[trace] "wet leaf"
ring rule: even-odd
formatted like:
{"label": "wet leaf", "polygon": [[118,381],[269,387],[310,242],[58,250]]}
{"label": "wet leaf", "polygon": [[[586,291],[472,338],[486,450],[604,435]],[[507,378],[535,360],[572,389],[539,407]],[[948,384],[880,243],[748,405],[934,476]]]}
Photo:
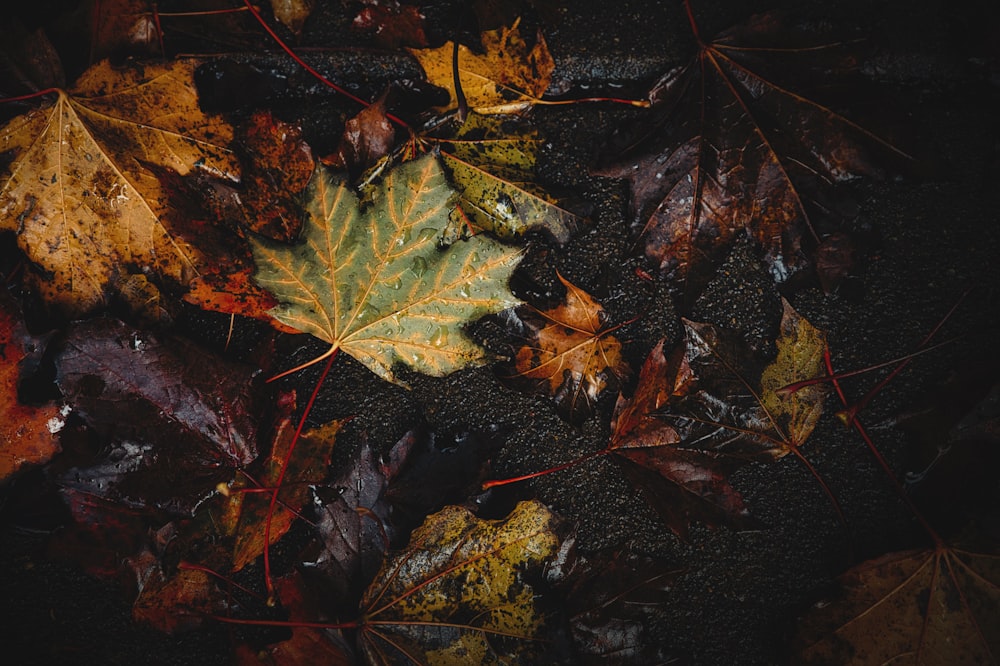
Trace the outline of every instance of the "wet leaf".
{"label": "wet leaf", "polygon": [[425,374],[440,376],[485,360],[485,353],[462,331],[462,325],[517,304],[506,283],[521,257],[520,252],[481,235],[440,248],[440,237],[447,225],[453,195],[434,156],[428,155],[392,170],[371,193],[371,204],[363,211],[355,194],[324,171],[318,172],[310,187],[309,215],[302,244],[289,247],[253,240],[253,248],[257,269],[256,280],[282,302],[272,313],[281,322],[332,344],[331,353],[342,349],[384,379],[398,382],[392,366],[399,362]]}
{"label": "wet leaf", "polygon": [[598,399],[609,389],[614,389],[630,371],[621,353],[621,344],[606,324],[604,311],[589,294],[567,281],[560,274],[559,279],[566,289],[565,302],[551,309],[542,310],[529,306],[521,307],[517,315],[525,331],[525,343],[518,348],[510,379],[518,383],[525,381],[552,395],[562,416],[570,421],[579,422],[590,416]]}
{"label": "wet leaf", "polygon": [[164,55],[161,51],[161,36],[154,18],[153,3],[149,0],[101,0],[90,2],[86,12],[90,37],[90,63],[107,58],[120,61],[126,57],[145,58],[155,57]]}
{"label": "wet leaf", "polygon": [[[290,639],[255,649],[249,645],[239,645],[234,656],[236,666],[296,666],[302,664],[321,664],[329,666],[352,666],[357,663],[344,643],[339,631],[302,626],[291,628],[292,635]],[[290,621],[307,623],[320,616],[315,589],[297,571],[275,581],[283,607],[288,609]]]}
{"label": "wet leaf", "polygon": [[859,565],[841,577],[842,596],[816,607],[801,621],[796,641],[795,664],[899,664],[930,665],[963,663],[974,664],[995,663],[1000,651],[1000,556],[991,552],[975,552],[942,545],[935,548],[892,553]]}
{"label": "wet leaf", "polygon": [[825,372],[823,357],[826,347],[826,335],[797,313],[787,301],[783,299],[783,312],[779,336],[776,340],[777,356],[763,371],[760,381],[761,392],[760,401],[773,428],[779,435],[779,445],[774,455],[780,457],[803,444],[814,429],[823,411],[823,406],[828,389],[822,384],[816,384],[799,389],[790,394],[779,390],[791,384],[824,376]]}
{"label": "wet leaf", "polygon": [[141,580],[140,593],[133,605],[132,616],[135,621],[152,627],[167,634],[182,633],[200,627],[206,616],[223,611],[224,607],[215,588],[215,583],[208,573],[198,570],[179,570],[172,576],[165,576],[157,562],[154,560],[148,563],[148,569]]}
{"label": "wet leaf", "polygon": [[[571,551],[565,563],[560,562],[556,584],[564,592],[575,663],[584,664],[665,664],[671,661],[655,637],[650,635],[649,627],[666,602],[675,579],[681,571],[663,560],[638,555],[627,551],[605,551],[588,557]],[[555,567],[550,567],[547,577],[552,578]]]}
{"label": "wet leaf", "polygon": [[333,603],[345,613],[354,612],[366,586],[373,578],[388,548],[395,546],[431,513],[438,510],[449,501],[460,502],[478,491],[483,476],[484,458],[501,443],[479,433],[465,433],[455,438],[444,438],[422,427],[409,432],[393,447],[384,460],[377,459],[367,442],[362,444],[357,454],[337,478],[317,489],[317,501],[323,502],[314,524],[321,545],[316,554],[307,558],[309,569],[322,573],[324,587],[334,599]]}
{"label": "wet leaf", "polygon": [[461,197],[460,206],[455,212],[464,213],[455,225],[460,229],[466,222],[466,215],[475,228],[487,230],[503,238],[519,236],[529,229],[543,229],[558,243],[565,243],[579,224],[579,218],[558,204],[534,183],[537,154],[541,140],[536,131],[515,126],[505,118],[471,113],[456,131],[445,134],[438,133],[434,141],[442,145],[441,159]]}
{"label": "wet leaf", "polygon": [[784,83],[794,74],[802,85],[828,82],[852,61],[845,56],[848,43],[827,41],[786,26],[777,14],[766,14],[723,32],[711,41],[699,41],[699,51],[690,64],[667,73],[649,93],[655,110],[640,126],[623,134],[612,149],[614,164],[599,170],[602,174],[630,178],[635,224],[644,252],[690,296],[695,296],[710,276],[714,265],[739,235],[750,235],[763,252],[775,279],[780,282],[806,266],[807,243],[814,247],[826,233],[813,218],[818,210],[831,210],[829,184],[882,173],[874,161],[910,161],[907,155],[824,104],[805,97]]}
{"label": "wet leaf", "polygon": [[322,488],[318,492],[323,504],[317,511],[315,527],[320,543],[318,552],[305,558],[310,571],[315,570],[323,576],[323,584],[330,592],[332,604],[346,612],[354,611],[368,582],[372,580],[395,534],[390,517],[390,507],[383,495],[392,477],[379,462],[368,444],[364,442],[355,458],[328,486],[334,497],[327,499]]}
{"label": "wet leaf", "polygon": [[373,166],[390,152],[395,142],[395,128],[386,115],[386,95],[382,95],[377,101],[365,108],[355,116],[346,121],[339,145],[333,154],[324,158],[323,163],[333,168],[345,169],[355,176]]}
{"label": "wet leaf", "polygon": [[662,339],[650,353],[643,365],[635,392],[631,399],[619,396],[612,422],[612,434],[608,445],[629,481],[643,492],[645,498],[669,528],[681,538],[686,538],[690,523],[701,522],[710,526],[728,524],[739,527],[752,525],[748,511],[739,492],[729,484],[728,476],[735,468],[733,461],[723,460],[707,451],[681,447],[685,433],[664,417],[663,410],[687,396],[694,388],[696,380],[684,346],[677,347],[668,357],[664,355]]}
{"label": "wet leaf", "polygon": [[304,141],[301,128],[274,117],[270,112],[258,111],[236,129],[234,148],[241,160],[242,176],[238,185],[208,182],[201,184],[203,189],[210,190],[209,207],[218,219],[226,219],[271,239],[289,241],[296,239],[301,232],[303,212],[300,200],[310,182],[315,164],[310,147]]}
{"label": "wet leaf", "polygon": [[224,274],[208,273],[197,278],[191,283],[189,291],[184,295],[183,300],[206,310],[249,317],[267,322],[278,331],[286,333],[295,333],[299,331],[282,323],[273,317],[269,312],[279,304],[274,296],[254,282],[252,276],[254,270],[252,266],[248,265],[237,270]]}
{"label": "wet leaf", "polygon": [[521,502],[504,520],[480,520],[464,509],[452,505],[429,517],[413,534],[406,550],[387,560],[363,597],[361,627],[362,650],[371,664],[395,664],[510,663],[529,658],[539,647],[535,644],[545,624],[537,592],[528,581],[559,549],[556,517],[538,502]]}
{"label": "wet leaf", "polygon": [[86,71],[70,92],[60,91],[54,104],[16,118],[0,130],[0,150],[12,156],[7,176],[0,182],[0,229],[17,232],[19,246],[33,264],[38,290],[48,303],[70,314],[81,314],[107,303],[125,275],[138,272],[183,285],[199,274],[205,256],[199,249],[182,238],[168,218],[172,206],[156,170],[186,174],[197,168],[229,175],[238,171],[228,147],[233,131],[223,120],[200,111],[192,79],[196,61],[179,60],[166,64],[139,64],[134,62],[117,69],[104,60]]}
{"label": "wet leaf", "polygon": [[227,498],[216,521],[224,535],[235,537],[232,562],[233,571],[239,571],[265,551],[265,529],[270,511],[272,492],[242,492],[259,488],[274,488],[278,481],[282,466],[288,461],[277,504],[270,520],[269,546],[277,542],[289,529],[311,497],[310,485],[323,481],[328,473],[328,467],[337,432],[343,423],[335,421],[302,434],[289,459],[289,447],[294,439],[295,427],[290,419],[284,418],[279,422],[273,441],[271,452],[260,471],[254,477],[255,484],[240,478],[230,485]]}
{"label": "wet leaf", "polygon": [[118,498],[187,512],[238,466],[249,464],[256,456],[256,413],[252,382],[255,369],[222,360],[179,338],[163,342],[156,336],[109,319],[95,319],[73,326],[56,360],[57,382],[67,401],[105,441],[114,442],[103,459],[84,470],[77,470],[68,486],[115,494]]}
{"label": "wet leaf", "polygon": [[25,466],[43,464],[61,450],[56,433],[63,427],[65,415],[60,412],[59,406],[52,404],[34,406],[23,404],[18,398],[22,363],[44,347],[43,341],[30,335],[24,326],[19,309],[13,299],[5,292],[0,292],[0,403],[0,483],[6,481]]}
{"label": "wet leaf", "polygon": [[707,324],[685,320],[685,355],[696,381],[688,397],[673,408],[668,419],[684,441],[698,441],[700,449],[730,456],[749,459],[779,459],[801,446],[812,432],[821,414],[826,391],[821,385],[810,386],[789,394],[782,390],[790,384],[823,376],[822,358],[826,337],[785,302],[779,335],[776,341],[778,356],[765,367],[743,342],[728,331]]}
{"label": "wet leaf", "polygon": [[[469,109],[484,114],[520,113],[531,107],[544,93],[548,87],[554,67],[554,63],[541,32],[537,35],[534,46],[530,47],[521,35],[516,21],[513,26],[482,32],[481,39],[484,52],[481,56],[464,45],[458,45],[458,78]],[[435,49],[411,49],[411,53],[418,59],[430,82],[449,91],[450,103],[437,111],[453,110],[459,106],[454,80],[454,43],[450,41]]]}
{"label": "wet leaf", "polygon": [[315,0],[270,0],[270,2],[275,18],[295,34],[299,34],[301,32],[305,22],[312,12],[315,5]]}

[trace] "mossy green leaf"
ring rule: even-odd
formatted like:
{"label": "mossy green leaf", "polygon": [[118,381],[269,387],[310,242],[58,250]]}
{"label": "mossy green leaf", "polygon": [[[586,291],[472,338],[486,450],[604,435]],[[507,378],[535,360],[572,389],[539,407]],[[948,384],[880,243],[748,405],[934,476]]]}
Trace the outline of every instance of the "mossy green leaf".
{"label": "mossy green leaf", "polygon": [[407,549],[386,561],[362,600],[362,645],[370,663],[409,663],[437,665],[517,663],[533,654],[545,620],[528,577],[555,556],[560,546],[556,517],[538,501],[520,502],[504,520],[481,520],[462,507],[450,506],[428,517],[422,526],[413,532]]}
{"label": "mossy green leaf", "polygon": [[825,334],[796,312],[788,302],[783,300],[783,315],[776,344],[778,352],[773,362],[764,369],[761,378],[761,404],[784,437],[786,445],[775,450],[776,458],[789,453],[789,447],[798,447],[806,441],[814,429],[822,413],[827,390],[823,385],[807,386],[785,396],[780,389],[794,383],[823,376],[825,372],[823,358],[826,345]]}
{"label": "mossy green leaf", "polygon": [[297,330],[311,334],[331,344],[331,351],[344,350],[385,380],[398,382],[392,367],[399,362],[425,374],[440,376],[485,360],[485,352],[468,337],[462,326],[484,316],[518,304],[507,283],[521,256],[521,252],[482,235],[441,247],[455,195],[434,155],[425,155],[388,173],[381,183],[369,190],[364,208],[355,193],[324,170],[318,170],[308,190],[307,218],[301,243],[290,246],[255,239],[252,244],[256,266],[255,280],[274,295],[280,304],[270,312],[276,319]]}
{"label": "mossy green leaf", "polygon": [[533,182],[540,139],[535,131],[510,126],[512,122],[501,117],[471,113],[452,138],[440,140],[448,149],[441,153],[443,162],[461,196],[461,209],[476,227],[490,231],[501,237],[516,237],[531,229],[545,230],[558,243],[565,243],[579,223],[578,217],[556,203]]}

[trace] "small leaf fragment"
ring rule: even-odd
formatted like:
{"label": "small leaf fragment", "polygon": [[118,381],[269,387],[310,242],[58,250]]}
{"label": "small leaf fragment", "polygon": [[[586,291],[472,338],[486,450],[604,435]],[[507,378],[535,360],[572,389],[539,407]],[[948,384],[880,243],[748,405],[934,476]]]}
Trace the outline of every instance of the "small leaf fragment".
{"label": "small leaf fragment", "polygon": [[823,355],[826,348],[826,335],[801,316],[783,299],[783,315],[780,326],[780,334],[776,341],[778,353],[774,361],[765,368],[761,377],[761,403],[776,429],[785,436],[782,440],[788,445],[775,453],[776,457],[781,457],[790,451],[787,447],[800,447],[812,432],[822,414],[827,389],[819,384],[804,387],[788,395],[779,394],[779,389],[794,383],[819,377],[825,374]]}

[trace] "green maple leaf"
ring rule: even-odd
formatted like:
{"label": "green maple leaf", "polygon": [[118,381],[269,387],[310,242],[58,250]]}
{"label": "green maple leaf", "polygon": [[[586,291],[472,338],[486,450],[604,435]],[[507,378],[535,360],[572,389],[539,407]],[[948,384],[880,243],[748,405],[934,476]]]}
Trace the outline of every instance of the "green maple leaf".
{"label": "green maple leaf", "polygon": [[507,284],[522,252],[481,235],[441,248],[441,239],[448,222],[455,196],[433,154],[401,165],[372,190],[365,208],[350,188],[319,169],[307,190],[307,216],[302,243],[290,246],[255,239],[252,244],[256,267],[255,280],[280,301],[270,314],[283,323],[332,344],[322,359],[342,349],[381,377],[399,384],[392,367],[399,361],[424,374],[441,376],[485,359],[485,352],[467,336],[462,327],[467,323],[518,304]]}

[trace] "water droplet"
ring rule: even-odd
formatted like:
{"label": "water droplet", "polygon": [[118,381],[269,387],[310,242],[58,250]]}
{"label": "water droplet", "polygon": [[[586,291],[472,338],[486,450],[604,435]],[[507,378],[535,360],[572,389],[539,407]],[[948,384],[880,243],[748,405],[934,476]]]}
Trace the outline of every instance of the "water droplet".
{"label": "water droplet", "polygon": [[413,257],[410,267],[410,269],[417,278],[422,277],[427,270],[428,266],[426,259],[421,256]]}
{"label": "water droplet", "polygon": [[426,242],[434,239],[437,237],[438,233],[437,229],[430,227],[423,227],[418,234],[418,242]]}
{"label": "water droplet", "polygon": [[395,277],[397,278],[391,279],[388,283],[389,287],[394,290],[399,290],[402,286],[402,279],[399,277]]}
{"label": "water droplet", "polygon": [[431,344],[436,347],[441,347],[447,344],[448,340],[448,332],[446,328],[442,326],[437,328],[430,340]]}

